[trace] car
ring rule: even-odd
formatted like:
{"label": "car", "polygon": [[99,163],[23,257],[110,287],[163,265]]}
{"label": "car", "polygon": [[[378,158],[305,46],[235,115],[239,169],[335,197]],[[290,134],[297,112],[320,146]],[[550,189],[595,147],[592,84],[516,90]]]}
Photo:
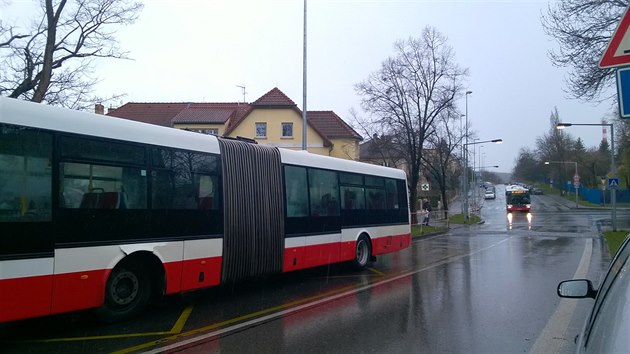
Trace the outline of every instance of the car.
{"label": "car", "polygon": [[572,298],[576,299],[591,298],[595,300],[593,306],[581,332],[576,339],[577,353],[630,353],[630,339],[628,335],[630,328],[630,253],[629,237],[627,238],[613,259],[599,289],[594,289],[592,282],[587,279],[566,280],[559,283],[556,294],[563,298]]}
{"label": "car", "polygon": [[489,189],[485,191],[484,199],[495,199],[496,197],[495,191],[490,189]]}
{"label": "car", "polygon": [[535,187],[531,189],[531,194],[536,195],[540,195],[544,194],[543,190],[539,188]]}

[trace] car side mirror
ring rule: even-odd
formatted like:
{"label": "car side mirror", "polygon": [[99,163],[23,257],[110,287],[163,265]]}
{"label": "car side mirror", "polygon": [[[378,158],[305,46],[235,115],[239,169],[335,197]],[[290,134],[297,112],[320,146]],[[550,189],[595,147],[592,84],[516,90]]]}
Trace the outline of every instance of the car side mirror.
{"label": "car side mirror", "polygon": [[566,298],[596,298],[597,292],[593,287],[591,281],[586,279],[577,279],[575,280],[569,280],[560,282],[557,289],[557,293],[559,297]]}

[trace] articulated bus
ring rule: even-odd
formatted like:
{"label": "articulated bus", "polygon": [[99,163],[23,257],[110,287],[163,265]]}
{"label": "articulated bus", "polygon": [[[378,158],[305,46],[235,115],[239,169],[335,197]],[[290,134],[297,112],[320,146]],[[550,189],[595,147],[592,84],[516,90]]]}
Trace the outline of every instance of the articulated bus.
{"label": "articulated bus", "polygon": [[406,174],[401,170],[278,148],[11,99],[0,97],[0,322],[4,322],[91,308],[106,322],[130,317],[161,296],[240,281],[265,274],[285,272],[346,261],[363,268],[378,255],[398,251],[409,246],[411,241]]}
{"label": "articulated bus", "polygon": [[529,189],[518,185],[511,185],[506,187],[506,208],[507,212],[520,211],[529,212],[531,208],[531,198]]}

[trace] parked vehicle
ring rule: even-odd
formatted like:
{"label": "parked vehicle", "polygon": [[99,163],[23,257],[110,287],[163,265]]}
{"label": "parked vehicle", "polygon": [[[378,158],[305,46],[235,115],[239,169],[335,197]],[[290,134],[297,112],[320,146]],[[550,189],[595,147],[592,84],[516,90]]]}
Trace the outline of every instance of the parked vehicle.
{"label": "parked vehicle", "polygon": [[557,292],[560,297],[567,298],[595,298],[594,304],[583,328],[576,341],[577,345],[576,353],[630,353],[630,338],[628,334],[630,330],[630,278],[630,265],[628,261],[630,257],[629,239],[626,239],[614,258],[604,279],[598,290],[594,289],[591,280],[581,279],[563,281],[558,286]]}

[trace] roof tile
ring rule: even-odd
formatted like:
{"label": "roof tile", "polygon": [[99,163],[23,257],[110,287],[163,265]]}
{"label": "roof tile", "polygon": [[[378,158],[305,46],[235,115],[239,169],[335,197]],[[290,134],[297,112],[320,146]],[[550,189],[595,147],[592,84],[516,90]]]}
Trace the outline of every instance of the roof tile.
{"label": "roof tile", "polygon": [[317,130],[329,138],[351,138],[360,140],[364,139],[357,132],[346,123],[336,114],[332,111],[307,111],[307,119],[310,124],[317,128]]}
{"label": "roof tile", "polygon": [[293,101],[280,90],[275,86],[273,89],[268,92],[252,103],[252,105],[257,106],[297,106]]}

